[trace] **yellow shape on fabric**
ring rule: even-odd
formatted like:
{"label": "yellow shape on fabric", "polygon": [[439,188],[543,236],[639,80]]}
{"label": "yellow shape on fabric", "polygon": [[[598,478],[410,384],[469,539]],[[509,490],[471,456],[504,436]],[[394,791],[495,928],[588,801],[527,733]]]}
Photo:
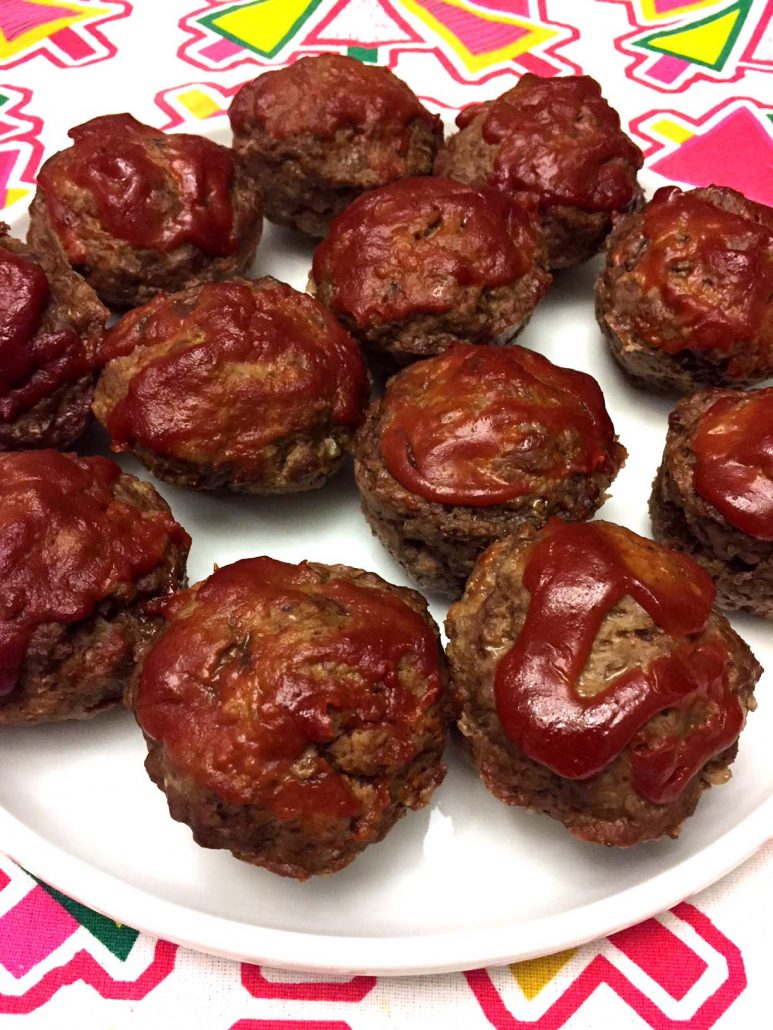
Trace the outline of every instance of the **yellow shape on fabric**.
{"label": "yellow shape on fabric", "polygon": [[682,123],[670,118],[663,118],[653,121],[650,125],[650,129],[663,138],[675,143],[680,144],[693,137],[696,133]]}
{"label": "yellow shape on fabric", "polygon": [[310,0],[260,0],[260,2],[228,9],[221,14],[216,14],[207,19],[213,28],[238,43],[264,54],[273,54],[291,32],[294,25],[302,19],[311,5]]}
{"label": "yellow shape on fabric", "polygon": [[[89,3],[80,3],[69,0],[21,0],[25,6],[43,8],[53,8],[56,12],[47,20],[33,16],[29,28],[14,33],[9,37],[4,33],[3,25],[16,24],[10,20],[14,15],[18,16],[22,12],[10,5],[4,11],[0,9],[0,60],[8,60],[61,30],[80,22],[109,14],[110,9],[97,7]],[[73,13],[62,15],[62,9]]]}
{"label": "yellow shape on fabric", "polygon": [[8,207],[25,198],[30,191],[24,188],[8,188],[5,193],[4,203],[3,206]]}
{"label": "yellow shape on fabric", "polygon": [[671,19],[684,14],[707,9],[718,6],[719,0],[692,0],[671,8],[666,11],[660,9],[656,0],[639,0],[642,21],[661,21],[665,19]]}
{"label": "yellow shape on fabric", "polygon": [[485,23],[493,23],[525,30],[509,43],[473,53],[452,28],[414,0],[401,0],[401,4],[423,22],[452,49],[469,71],[475,73],[495,64],[509,60],[558,35],[557,31],[546,26],[498,11],[487,12],[462,0],[438,0],[442,7],[458,9],[471,18],[480,20],[482,29]]}
{"label": "yellow shape on fabric", "polygon": [[691,61],[713,66],[720,61],[741,13],[737,8],[709,21],[686,27],[683,31],[671,32],[662,36],[650,36],[647,41],[648,47]]}
{"label": "yellow shape on fabric", "polygon": [[194,88],[183,91],[177,95],[178,102],[190,113],[197,119],[204,119],[221,110],[220,105],[206,92],[198,88]]}
{"label": "yellow shape on fabric", "polygon": [[539,994],[543,989],[561,970],[566,965],[576,952],[578,948],[572,948],[555,954],[512,964],[510,968],[512,974],[526,998],[530,1001]]}

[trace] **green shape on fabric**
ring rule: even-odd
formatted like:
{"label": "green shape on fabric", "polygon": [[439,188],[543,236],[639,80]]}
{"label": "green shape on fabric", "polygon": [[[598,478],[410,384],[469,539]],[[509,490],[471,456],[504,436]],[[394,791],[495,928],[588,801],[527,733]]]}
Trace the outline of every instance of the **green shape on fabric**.
{"label": "green shape on fabric", "polygon": [[723,68],[734,47],[752,7],[753,0],[736,0],[736,2],[699,20],[671,28],[664,28],[636,40],[634,45],[639,48],[666,54],[670,56],[719,71]]}
{"label": "green shape on fabric", "polygon": [[376,63],[378,59],[378,49],[353,46],[347,48],[347,55],[364,63]]}
{"label": "green shape on fabric", "polygon": [[123,962],[127,958],[139,934],[137,930],[115,922],[65,895],[36,877],[33,877],[42,888],[115,956]]}

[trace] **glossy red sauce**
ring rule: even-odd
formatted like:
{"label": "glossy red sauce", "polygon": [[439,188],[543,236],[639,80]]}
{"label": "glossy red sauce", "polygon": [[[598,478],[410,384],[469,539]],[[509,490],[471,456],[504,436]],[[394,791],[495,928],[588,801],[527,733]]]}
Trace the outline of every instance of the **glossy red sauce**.
{"label": "glossy red sauce", "polygon": [[578,474],[614,470],[615,434],[597,383],[589,375],[557,367],[539,354],[519,347],[456,345],[435,358],[410,366],[393,379],[385,396],[381,450],[387,470],[407,490],[433,502],[479,506],[500,504],[529,493],[539,493],[548,483]]}
{"label": "glossy red sauce", "polygon": [[359,197],[333,221],[328,237],[317,246],[312,264],[315,282],[332,283],[331,309],[348,314],[361,327],[399,320],[421,313],[444,313],[459,304],[459,288],[476,287],[488,289],[511,284],[533,268],[538,247],[532,220],[522,208],[491,191],[481,191],[441,177],[403,179]]}
{"label": "glossy red sauce", "polygon": [[[575,206],[587,211],[611,211],[625,209],[636,196],[636,172],[642,165],[642,151],[621,131],[618,113],[602,98],[599,83],[587,76],[544,78],[526,73],[516,86],[491,103],[481,129],[484,142],[498,146],[490,184],[511,191],[526,191],[538,194],[543,204]],[[468,121],[479,112],[473,111]]]}
{"label": "glossy red sauce", "polygon": [[237,247],[231,199],[235,173],[234,157],[228,149],[198,135],[168,134],[142,124],[127,114],[100,116],[70,130],[73,146],[53,156],[41,169],[38,181],[44,192],[50,219],[73,265],[89,261],[88,241],[84,241],[84,213],[97,217],[103,231],[137,248],[168,253],[188,243],[216,258],[234,253]]}
{"label": "glossy red sauce", "polygon": [[16,687],[30,639],[37,626],[52,622],[70,624],[91,616],[97,604],[123,584],[130,584],[160,565],[172,541],[188,542],[187,535],[167,511],[140,512],[130,504],[115,499],[111,488],[122,472],[116,464],[102,457],[79,458],[50,450],[17,452],[0,456],[0,694],[5,695]]}
{"label": "glossy red sauce", "polygon": [[746,351],[731,361],[728,370],[732,376],[750,362],[757,362],[757,351],[773,367],[773,211],[764,224],[762,206],[748,201],[748,218],[725,210],[698,191],[683,193],[676,187],[659,188],[643,214],[642,233],[648,243],[634,271],[644,292],[655,291],[667,308],[666,317],[655,323],[645,306],[634,318],[634,323],[644,338],[671,354],[686,349],[732,352],[745,343]]}
{"label": "glossy red sauce", "polygon": [[[744,709],[728,684],[726,647],[719,636],[703,635],[716,591],[709,576],[684,556],[639,538],[622,528],[606,523],[569,524],[554,520],[540,533],[528,556],[523,582],[531,597],[525,622],[514,644],[499,663],[495,679],[496,708],[505,731],[529,757],[568,779],[585,779],[601,771],[629,745],[633,788],[656,805],[672,802],[708,760],[731,745],[744,725]],[[644,668],[629,669],[592,697],[579,696],[576,687],[605,617],[626,594],[632,597],[671,639],[671,649]],[[685,736],[651,740],[644,724],[665,709],[685,709],[701,698],[705,708],[703,717]]]}
{"label": "glossy red sauce", "polygon": [[773,541],[773,388],[740,395],[723,397],[716,401],[701,418],[690,444],[696,456],[693,481],[697,493],[717,509],[731,525],[760,540]]}
{"label": "glossy red sauce", "polygon": [[279,140],[306,134],[323,139],[333,139],[337,133],[351,129],[390,142],[390,147],[372,155],[372,169],[382,180],[402,174],[404,157],[408,148],[411,124],[422,120],[438,135],[442,135],[442,122],[426,110],[407,85],[385,68],[366,65],[350,57],[337,54],[324,54],[299,60],[284,69],[266,72],[242,87],[231,105],[229,115],[234,132],[248,134],[256,123],[271,137]]}
{"label": "glossy red sauce", "polygon": [[[415,757],[414,723],[438,699],[442,686],[438,640],[424,619],[389,592],[336,577],[326,581],[305,562],[297,566],[262,557],[235,562],[171,601],[167,608],[168,628],[148,655],[138,687],[135,706],[139,723],[148,736],[162,741],[177,766],[231,803],[264,805],[282,819],[317,816],[352,820],[362,814],[362,803],[326,755],[325,746],[343,732],[384,729],[384,766],[399,766]],[[292,768],[304,756],[303,776]]]}
{"label": "glossy red sauce", "polygon": [[104,359],[130,354],[132,373],[126,394],[108,412],[101,411],[99,390],[96,411],[110,432],[115,450],[122,450],[137,442],[155,452],[199,461],[232,462],[244,469],[261,470],[265,457],[262,449],[275,440],[331,423],[355,428],[361,420],[368,394],[367,373],[357,345],[320,303],[278,282],[261,288],[244,282],[210,283],[182,294],[158,298],[126,315],[105,337]]}
{"label": "glossy red sauce", "polygon": [[64,383],[74,381],[87,374],[92,366],[92,361],[80,339],[72,330],[42,331],[41,326],[51,297],[47,277],[38,264],[3,248],[0,242],[0,420],[11,421]]}

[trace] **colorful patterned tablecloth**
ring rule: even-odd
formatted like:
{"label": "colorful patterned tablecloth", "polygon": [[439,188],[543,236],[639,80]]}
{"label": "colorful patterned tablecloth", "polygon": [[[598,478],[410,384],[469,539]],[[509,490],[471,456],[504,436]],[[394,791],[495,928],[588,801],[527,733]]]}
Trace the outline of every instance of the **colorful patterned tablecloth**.
{"label": "colorful patterned tablecloth", "polygon": [[[549,75],[589,72],[598,78],[646,156],[647,168],[664,180],[699,186],[717,180],[773,205],[773,2],[767,0],[206,0],[0,0],[0,204],[9,220],[24,212],[44,154],[65,145],[68,126],[111,109],[106,103],[119,89],[133,115],[158,127],[197,126],[220,118],[237,86],[269,66],[281,66],[304,54],[332,49],[394,68],[434,110],[449,111],[505,91],[526,71]],[[233,1030],[358,1030],[403,1026],[554,1030],[598,1027],[706,1030],[710,1027],[771,1027],[773,936],[773,843],[735,873],[656,919],[581,948],[504,968],[414,979],[316,977],[215,959],[139,934],[75,903],[5,860],[0,860],[0,1021],[4,1025],[110,1030],[215,1027]]]}

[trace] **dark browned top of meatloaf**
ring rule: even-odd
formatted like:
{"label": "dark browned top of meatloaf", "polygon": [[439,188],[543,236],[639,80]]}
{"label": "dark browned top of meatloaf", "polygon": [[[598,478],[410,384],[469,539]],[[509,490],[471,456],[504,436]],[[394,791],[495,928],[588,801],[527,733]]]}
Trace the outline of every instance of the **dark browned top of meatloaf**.
{"label": "dark browned top of meatloaf", "polygon": [[[660,188],[644,210],[620,221],[608,242],[606,266],[597,288],[597,307],[602,325],[626,352],[627,363],[640,361],[645,376],[649,350],[672,357],[674,365],[690,358],[715,367],[715,384],[764,378],[773,368],[773,211],[728,188],[712,186],[683,193],[677,187]],[[708,368],[698,378],[710,384]]]}
{"label": "dark browned top of meatloaf", "polygon": [[0,694],[12,691],[22,668],[30,641],[37,628],[54,623],[73,624],[89,618],[102,601],[135,598],[137,582],[165,563],[169,550],[179,544],[186,553],[190,539],[172,517],[168,507],[152,488],[122,473],[118,466],[102,457],[80,458],[50,450],[0,454]]}
{"label": "dark browned top of meatloaf", "polygon": [[7,429],[26,412],[66,385],[91,378],[96,362],[96,348],[108,313],[84,280],[52,255],[37,253],[21,241],[11,236],[8,227],[0,222],[0,423]]}
{"label": "dark browned top of meatloaf", "polygon": [[94,411],[110,432],[114,449],[138,447],[152,453],[212,467],[225,466],[259,478],[271,445],[303,435],[321,437],[337,426],[353,431],[360,422],[368,396],[368,378],[357,345],[318,301],[268,277],[257,280],[197,285],[178,294],[162,296],[127,314],[105,337],[103,356],[107,363],[98,384]]}
{"label": "dark browned top of meatloaf", "polygon": [[132,702],[140,725],[150,741],[160,741],[179,774],[212,791],[229,804],[260,805],[281,820],[356,822],[365,815],[365,796],[369,808],[390,806],[390,782],[425,750],[443,741],[445,671],[437,632],[421,595],[356,569],[305,562],[295,567],[266,557],[243,560],[222,569],[167,604],[167,628],[149,654],[132,688]]}
{"label": "dark browned top of meatloaf", "polygon": [[409,319],[418,315],[437,315],[468,306],[484,291],[515,284],[526,276],[531,282],[531,307],[546,292],[550,279],[543,267],[544,251],[539,232],[528,211],[498,194],[434,176],[400,180],[361,196],[334,220],[327,238],[316,249],[312,268],[318,297],[332,310],[361,330]]}

